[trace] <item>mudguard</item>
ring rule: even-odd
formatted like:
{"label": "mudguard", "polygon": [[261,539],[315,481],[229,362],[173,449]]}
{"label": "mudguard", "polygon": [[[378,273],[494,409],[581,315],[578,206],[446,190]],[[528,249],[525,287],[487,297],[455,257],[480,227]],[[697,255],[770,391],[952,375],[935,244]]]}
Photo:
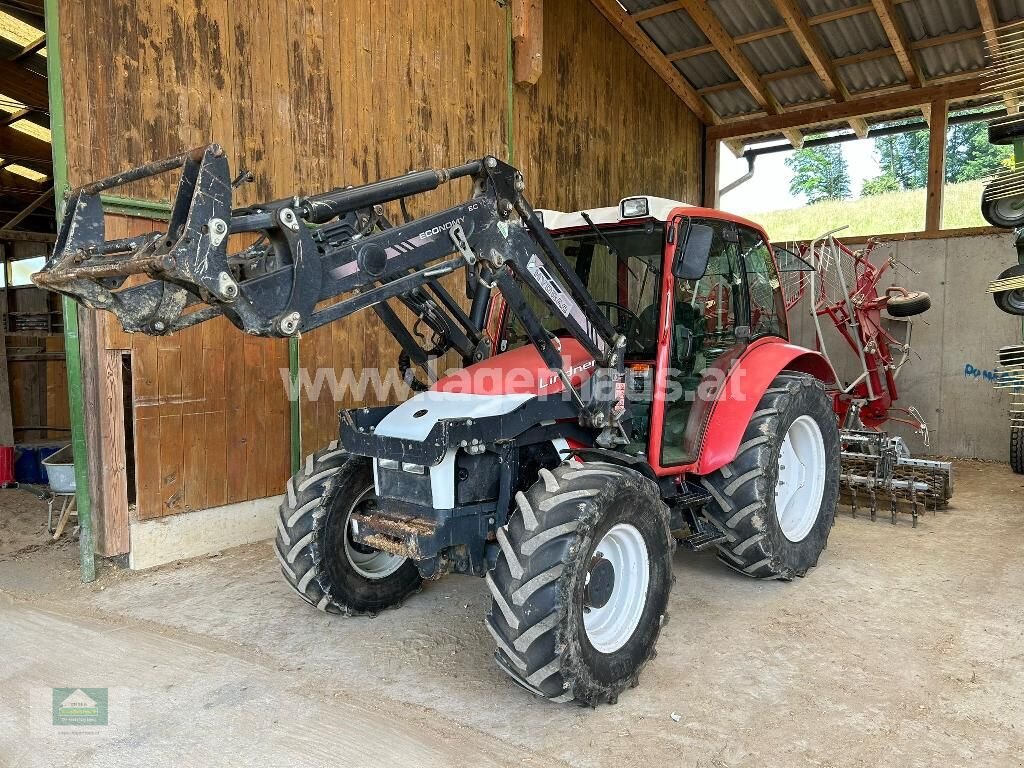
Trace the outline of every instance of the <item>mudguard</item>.
{"label": "mudguard", "polygon": [[731,462],[735,458],[744,433],[759,402],[780,372],[789,371],[807,373],[829,385],[837,383],[838,378],[830,363],[823,355],[815,351],[777,339],[769,338],[752,343],[741,355],[725,378],[718,397],[711,405],[700,439],[700,448],[696,462],[686,469],[700,475],[708,474]]}

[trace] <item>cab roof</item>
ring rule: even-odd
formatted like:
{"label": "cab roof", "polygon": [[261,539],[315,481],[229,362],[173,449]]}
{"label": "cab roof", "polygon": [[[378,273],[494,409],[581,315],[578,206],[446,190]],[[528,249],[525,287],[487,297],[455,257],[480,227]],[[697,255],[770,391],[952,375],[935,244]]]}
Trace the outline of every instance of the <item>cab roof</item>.
{"label": "cab roof", "polygon": [[[589,226],[582,214],[586,213],[596,225],[627,224],[633,222],[653,219],[662,222],[667,222],[675,212],[696,217],[722,219],[750,227],[764,234],[763,228],[754,222],[721,210],[701,207],[675,200],[650,195],[638,195],[624,198],[615,206],[595,208],[572,212],[566,212],[549,209],[537,209],[545,228],[552,231],[570,230]],[[624,202],[647,200],[647,214],[638,216],[622,216]]]}

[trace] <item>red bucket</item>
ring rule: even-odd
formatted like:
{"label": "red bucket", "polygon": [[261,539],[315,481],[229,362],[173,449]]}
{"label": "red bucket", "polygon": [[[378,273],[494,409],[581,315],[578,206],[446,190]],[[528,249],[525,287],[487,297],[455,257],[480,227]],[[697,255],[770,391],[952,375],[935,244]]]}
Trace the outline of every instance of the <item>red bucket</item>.
{"label": "red bucket", "polygon": [[15,458],[15,451],[13,446],[0,446],[0,486],[5,486],[15,482],[14,464]]}

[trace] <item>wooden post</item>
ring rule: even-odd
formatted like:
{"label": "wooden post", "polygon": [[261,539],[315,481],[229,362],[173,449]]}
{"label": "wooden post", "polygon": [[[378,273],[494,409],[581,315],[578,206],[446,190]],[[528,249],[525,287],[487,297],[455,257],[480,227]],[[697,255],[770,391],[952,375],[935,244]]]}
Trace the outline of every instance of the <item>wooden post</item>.
{"label": "wooden post", "polygon": [[926,212],[925,231],[931,233],[939,232],[942,227],[942,211],[945,180],[945,158],[947,123],[947,101],[939,99],[931,102],[930,109],[929,160],[927,178]]}
{"label": "wooden post", "polygon": [[543,0],[512,0],[514,56],[514,80],[517,85],[534,85],[539,81],[543,67]]}
{"label": "wooden post", "polygon": [[719,142],[714,140],[706,140],[704,145],[705,149],[704,154],[703,182],[702,203],[705,207],[714,208],[719,207]]}

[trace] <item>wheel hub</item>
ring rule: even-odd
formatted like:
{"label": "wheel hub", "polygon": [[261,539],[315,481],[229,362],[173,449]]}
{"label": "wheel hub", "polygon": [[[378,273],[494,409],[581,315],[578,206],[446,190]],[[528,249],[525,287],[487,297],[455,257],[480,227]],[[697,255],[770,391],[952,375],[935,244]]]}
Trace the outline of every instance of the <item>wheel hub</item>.
{"label": "wheel hub", "polygon": [[597,552],[592,559],[586,579],[584,591],[584,604],[587,609],[599,609],[604,607],[610,599],[614,589],[615,581],[615,569],[612,563],[603,557],[602,553]]}
{"label": "wheel hub", "polygon": [[583,593],[583,623],[589,643],[598,652],[608,654],[619,650],[630,640],[639,625],[647,601],[650,582],[650,561],[646,541],[638,529],[630,523],[619,523],[608,530],[598,543],[585,575]]}

